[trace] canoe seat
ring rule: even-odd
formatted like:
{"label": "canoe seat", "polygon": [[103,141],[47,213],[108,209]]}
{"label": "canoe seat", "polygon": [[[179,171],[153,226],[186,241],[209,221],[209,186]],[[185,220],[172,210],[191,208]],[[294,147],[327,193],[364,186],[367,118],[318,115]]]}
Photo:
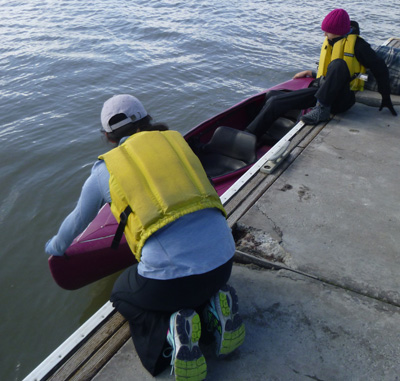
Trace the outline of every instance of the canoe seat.
{"label": "canoe seat", "polygon": [[244,167],[255,162],[257,158],[256,151],[256,136],[250,133],[224,126],[220,126],[215,131],[209,142],[204,145],[202,151],[199,156],[205,170],[208,176],[213,177],[220,176],[226,174]]}
{"label": "canoe seat", "polygon": [[277,141],[281,139],[287,133],[293,128],[297,121],[284,116],[283,116],[274,121],[263,137],[264,141],[269,139]]}

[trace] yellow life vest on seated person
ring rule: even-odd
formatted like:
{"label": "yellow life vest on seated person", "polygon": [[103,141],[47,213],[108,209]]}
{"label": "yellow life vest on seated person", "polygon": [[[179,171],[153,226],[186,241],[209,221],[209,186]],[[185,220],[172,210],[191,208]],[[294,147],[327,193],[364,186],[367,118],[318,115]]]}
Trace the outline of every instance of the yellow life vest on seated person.
{"label": "yellow life vest on seated person", "polygon": [[346,63],[349,69],[351,78],[355,78],[350,83],[350,89],[354,91],[362,91],[364,88],[364,81],[358,78],[356,78],[358,74],[367,72],[366,71],[365,67],[359,63],[354,54],[354,49],[356,41],[359,36],[355,34],[350,34],[334,43],[334,45],[329,44],[328,38],[326,37],[321,49],[320,57],[317,75],[317,78],[326,75],[329,63],[335,59],[343,59]]}
{"label": "yellow life vest on seated person", "polygon": [[126,227],[124,231],[127,242],[136,259],[140,261],[142,249],[146,241],[153,233],[182,216],[186,214],[207,208],[219,208],[226,218],[226,213],[218,195],[208,179],[206,174],[199,160],[179,132],[175,131],[143,131],[130,136],[122,145],[98,157],[104,161],[110,174],[110,181],[111,211],[120,224],[121,215],[129,205],[131,211],[127,217]]}

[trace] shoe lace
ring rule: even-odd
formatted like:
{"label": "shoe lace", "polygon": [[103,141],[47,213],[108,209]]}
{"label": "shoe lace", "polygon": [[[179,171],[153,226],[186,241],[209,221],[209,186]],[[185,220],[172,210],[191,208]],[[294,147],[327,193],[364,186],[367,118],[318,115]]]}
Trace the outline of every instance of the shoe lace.
{"label": "shoe lace", "polygon": [[168,347],[163,350],[162,355],[165,358],[173,357],[172,356],[174,350],[173,347]]}
{"label": "shoe lace", "polygon": [[211,300],[205,312],[205,318],[206,328],[208,332],[212,332],[215,330],[221,331],[221,324],[218,315],[214,300]]}
{"label": "shoe lace", "polygon": [[317,118],[321,116],[320,115],[322,111],[322,106],[318,105],[319,106],[314,107],[310,113],[311,115],[312,116]]}
{"label": "shoe lace", "polygon": [[171,347],[168,347],[163,350],[162,355],[164,358],[168,358],[171,357],[171,361],[170,366],[171,364],[171,370],[170,375],[172,376],[174,373],[174,359],[173,357],[174,349],[171,345]]}
{"label": "shoe lace", "polygon": [[172,357],[171,358],[171,363],[170,361],[171,369],[170,375],[173,375],[174,371],[175,350],[175,348],[174,340],[172,330],[171,327],[168,331],[167,336],[167,340],[170,345],[171,346],[164,349],[162,354],[164,358]]}

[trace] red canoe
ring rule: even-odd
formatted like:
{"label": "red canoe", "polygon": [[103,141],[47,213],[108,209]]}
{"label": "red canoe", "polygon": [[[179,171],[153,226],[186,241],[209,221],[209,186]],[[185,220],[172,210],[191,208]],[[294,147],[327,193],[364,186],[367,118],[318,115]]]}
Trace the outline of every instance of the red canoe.
{"label": "red canoe", "polygon": [[[295,125],[299,112],[289,114],[279,120],[269,136],[261,146],[258,141],[257,147],[252,137],[241,131],[248,125],[264,104],[265,94],[271,90],[284,90],[291,91],[308,87],[311,81],[310,77],[286,82],[251,97],[200,124],[185,134],[185,138],[194,151],[199,157],[217,192],[220,196],[261,157],[287,132]],[[107,203],[84,232],[77,236],[63,257],[53,256],[49,257],[49,265],[51,273],[56,283],[61,287],[68,290],[72,290],[80,288],[123,269],[135,263],[135,259],[123,237],[117,250],[109,248],[118,225]],[[236,142],[227,146],[228,141]]]}

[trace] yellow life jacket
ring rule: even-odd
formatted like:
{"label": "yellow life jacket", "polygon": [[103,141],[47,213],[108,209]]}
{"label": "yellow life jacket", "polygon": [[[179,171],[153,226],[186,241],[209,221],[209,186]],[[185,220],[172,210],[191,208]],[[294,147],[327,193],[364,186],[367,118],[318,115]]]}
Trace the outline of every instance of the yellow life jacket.
{"label": "yellow life jacket", "polygon": [[334,43],[334,45],[329,44],[328,38],[326,37],[321,49],[320,57],[317,75],[317,78],[326,75],[329,63],[335,59],[344,59],[349,69],[351,78],[355,78],[350,83],[350,89],[354,91],[362,91],[364,88],[364,81],[358,78],[356,78],[358,74],[367,72],[366,71],[365,67],[361,65],[354,55],[354,48],[356,41],[359,36],[355,34],[350,34]]}
{"label": "yellow life jacket", "polygon": [[[218,195],[208,179],[206,174],[199,160],[179,132],[175,131],[148,131],[134,134],[118,147],[98,157],[104,161],[110,173],[110,182],[111,210],[114,216],[121,225],[121,219],[127,218],[124,233],[130,248],[138,261],[140,261],[141,251],[146,240],[159,229],[186,214],[207,208],[219,208],[226,218],[226,213]],[[128,215],[123,215],[128,206]]]}

